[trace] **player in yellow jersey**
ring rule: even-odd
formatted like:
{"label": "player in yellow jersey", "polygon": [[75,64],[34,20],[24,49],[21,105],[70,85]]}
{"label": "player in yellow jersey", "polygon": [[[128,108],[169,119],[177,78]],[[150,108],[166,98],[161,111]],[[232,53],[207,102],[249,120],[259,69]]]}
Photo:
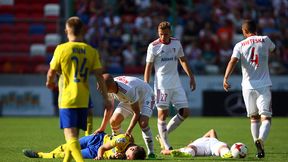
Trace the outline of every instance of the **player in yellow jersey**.
{"label": "player in yellow jersey", "polygon": [[[101,133],[94,134],[80,138],[79,142],[81,146],[81,153],[84,159],[97,159],[95,160],[103,159],[117,159],[138,160],[145,159],[146,155],[144,148],[139,146],[135,144],[133,138],[125,135],[126,134],[120,134],[116,136],[112,136],[104,133],[105,132],[99,132]],[[64,158],[65,154],[65,150],[67,147],[67,143],[59,146],[55,149],[49,153],[41,152],[37,152],[30,150],[24,150],[23,152],[25,156],[32,158]]]}
{"label": "player in yellow jersey", "polygon": [[78,141],[79,133],[79,129],[86,130],[87,122],[87,116],[90,91],[88,82],[90,73],[94,73],[100,86],[100,90],[104,98],[105,108],[110,108],[107,95],[107,89],[104,83],[102,75],[102,67],[101,65],[98,51],[83,42],[83,24],[78,17],[70,17],[66,22],[65,32],[67,33],[68,42],[58,45],[54,52],[53,58],[50,63],[50,67],[47,76],[46,86],[51,89],[55,86],[55,81],[57,73],[61,75],[60,76],[58,84],[59,88],[59,96],[58,100],[60,121],[60,126],[62,130],[63,128],[67,147],[65,154],[64,162],[69,161],[74,158],[76,162],[83,162],[83,158],[80,151],[80,145]]}

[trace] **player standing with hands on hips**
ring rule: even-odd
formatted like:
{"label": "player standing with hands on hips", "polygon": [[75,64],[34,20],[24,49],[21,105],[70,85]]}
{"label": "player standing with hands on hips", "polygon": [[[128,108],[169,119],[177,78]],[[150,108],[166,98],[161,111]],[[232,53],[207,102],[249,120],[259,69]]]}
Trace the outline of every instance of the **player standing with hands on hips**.
{"label": "player standing with hands on hips", "polygon": [[68,42],[57,46],[50,64],[50,68],[47,74],[46,86],[51,89],[55,87],[55,81],[57,73],[60,74],[59,83],[59,100],[58,102],[60,110],[59,112],[61,129],[64,129],[64,134],[67,146],[65,150],[65,156],[63,161],[66,162],[71,161],[73,157],[76,162],[82,162],[84,161],[80,151],[81,149],[78,139],[79,135],[79,129],[86,130],[87,126],[87,118],[89,98],[90,93],[89,90],[89,84],[88,82],[90,73],[94,73],[100,86],[100,90],[104,98],[105,108],[110,108],[111,106],[108,100],[107,89],[102,76],[102,67],[101,65],[98,51],[83,42],[83,29],[84,25],[78,17],[70,17],[66,22],[65,32],[67,33]]}
{"label": "player standing with hands on hips", "polygon": [[[145,66],[144,81],[149,83],[152,70],[153,65],[154,66],[155,72],[154,88],[154,92],[156,96],[156,104],[158,111],[158,129],[159,133],[158,140],[160,142],[162,149],[171,150],[172,148],[168,141],[168,134],[174,130],[189,116],[190,112],[188,106],[188,102],[187,97],[183,88],[179,77],[178,68],[178,60],[186,73],[190,79],[190,87],[192,91],[195,90],[196,86],[194,76],[188,65],[187,59],[184,54],[182,46],[179,40],[171,37],[171,26],[169,22],[163,21],[158,26],[158,32],[159,38],[151,43],[149,45],[147,50],[146,67]],[[170,103],[177,109],[177,114],[171,119],[167,125],[165,121],[168,115]]]}
{"label": "player standing with hands on hips", "polygon": [[239,59],[241,61],[242,75],[242,93],[244,100],[247,112],[247,116],[250,117],[251,123],[251,133],[257,149],[256,157],[260,158],[264,158],[265,155],[264,150],[264,142],[266,139],[270,130],[271,124],[272,111],[271,100],[271,89],[272,83],[270,79],[268,63],[269,53],[275,51],[275,44],[270,40],[268,36],[257,36],[257,26],[255,22],[251,20],[245,20],[242,25],[242,31],[245,39],[235,45],[231,58],[227,66],[223,82],[223,87],[226,92],[231,87],[228,81],[230,76],[236,65]]}

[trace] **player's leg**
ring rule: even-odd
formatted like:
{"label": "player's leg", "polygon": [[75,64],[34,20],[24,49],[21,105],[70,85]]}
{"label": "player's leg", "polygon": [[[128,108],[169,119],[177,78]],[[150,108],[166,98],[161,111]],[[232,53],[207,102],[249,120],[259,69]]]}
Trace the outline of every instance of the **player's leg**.
{"label": "player's leg", "polygon": [[194,157],[196,155],[196,151],[194,151],[198,149],[194,146],[192,145],[190,145],[179,149],[173,150],[171,151],[171,155],[174,157]]}
{"label": "player's leg", "polygon": [[67,146],[67,149],[65,149],[65,156],[63,161],[71,161],[72,157],[72,155],[76,162],[80,162],[84,161],[81,152],[81,148],[78,140],[79,134],[79,129],[81,129],[86,130],[87,126],[87,108],[79,108],[75,109],[60,109],[60,120],[61,128],[64,129],[64,133]]}
{"label": "player's leg", "polygon": [[149,159],[155,159],[156,157],[155,153],[154,152],[154,144],[152,132],[149,126],[149,118],[152,116],[154,107],[154,103],[155,103],[153,94],[151,89],[151,94],[147,94],[147,95],[143,101],[139,103],[141,108],[139,120],[138,122],[142,131],[142,136],[146,145]]}
{"label": "player's leg", "polygon": [[168,115],[170,102],[171,98],[171,94],[170,94],[169,90],[161,89],[157,89],[155,90],[156,94],[156,105],[158,112],[158,129],[159,135],[156,136],[157,141],[160,142],[161,148],[167,150],[172,149],[171,145],[168,142],[168,136],[166,119]]}
{"label": "player's leg", "polygon": [[242,93],[243,97],[246,108],[247,113],[247,117],[251,118],[250,119],[250,128],[254,143],[258,138],[259,134],[260,122],[260,116],[258,114],[258,110],[256,104],[256,99],[257,95],[255,91],[256,90],[244,89],[243,88]]}
{"label": "player's leg", "polygon": [[144,115],[140,115],[139,122],[140,127],[142,131],[142,136],[144,140],[145,144],[147,148],[147,150],[148,158],[155,158],[154,147],[153,137],[152,132],[149,126],[149,117]]}
{"label": "player's leg", "polygon": [[171,118],[167,126],[167,128],[168,134],[174,130],[188,117],[190,113],[190,109],[188,107],[188,101],[185,92],[183,88],[176,88],[178,89],[174,89],[172,93],[171,101],[177,110],[177,114]]}
{"label": "player's leg", "polygon": [[258,158],[262,158],[265,156],[264,149],[264,143],[267,138],[270,131],[271,123],[272,112],[271,103],[271,92],[270,87],[265,87],[257,90],[257,91],[259,94],[258,98],[257,99],[257,106],[259,110],[259,115],[261,115],[261,125],[259,131],[259,136],[255,143],[258,152],[257,155]]}
{"label": "player's leg", "polygon": [[121,127],[121,123],[122,123],[124,119],[131,115],[134,112],[128,108],[126,108],[130,106],[129,105],[125,103],[120,102],[117,107],[113,113],[113,114],[110,120],[111,130],[112,128],[112,133],[113,135],[117,135],[123,133],[124,133]]}
{"label": "player's leg", "polygon": [[164,108],[162,107],[160,108],[159,106],[158,111],[158,130],[160,138],[161,139],[158,139],[160,143],[162,149],[171,150],[173,149],[169,143],[168,140],[168,134],[166,121],[165,121],[168,115],[168,107]]}
{"label": "player's leg", "polygon": [[67,147],[67,149],[65,149],[65,156],[63,162],[70,161],[71,159],[71,154],[75,160],[75,161],[80,162],[84,162],[81,152],[81,148],[78,140],[79,132],[78,128],[64,128],[64,133],[66,141]]}
{"label": "player's leg", "polygon": [[81,148],[81,153],[84,159],[92,159],[98,156],[98,150],[103,143],[104,139],[104,137],[106,133],[102,132],[96,134],[95,134],[94,134],[87,136],[85,136],[79,139],[80,144]]}
{"label": "player's leg", "polygon": [[210,145],[211,149],[212,155],[219,156],[222,158],[231,158],[233,157],[231,152],[227,144],[223,142],[219,141],[214,141],[213,143],[212,141]]}
{"label": "player's leg", "polygon": [[85,132],[85,136],[87,136],[91,134],[93,130],[93,106],[94,108],[91,98],[89,98],[88,112],[87,121],[87,128]]}

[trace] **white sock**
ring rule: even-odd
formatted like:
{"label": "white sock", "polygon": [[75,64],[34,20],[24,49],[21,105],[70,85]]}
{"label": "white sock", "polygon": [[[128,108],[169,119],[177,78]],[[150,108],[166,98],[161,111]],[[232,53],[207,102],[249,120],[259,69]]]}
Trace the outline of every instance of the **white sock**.
{"label": "white sock", "polygon": [[220,152],[220,155],[221,157],[230,151],[228,148],[229,147],[222,147],[219,152]]}
{"label": "white sock", "polygon": [[142,130],[142,136],[146,145],[147,149],[148,155],[151,153],[154,153],[154,144],[153,139],[152,132],[150,128],[151,127],[147,127],[143,129]]}
{"label": "white sock", "polygon": [[168,134],[174,130],[183,122],[185,118],[183,117],[178,113],[172,118],[171,119],[168,124],[167,126],[167,130]]}
{"label": "white sock", "polygon": [[161,120],[158,120],[158,131],[161,139],[163,143],[166,150],[169,150],[170,146],[171,147],[169,143],[168,142],[168,134],[167,129],[166,122]]}
{"label": "white sock", "polygon": [[268,135],[269,134],[271,125],[270,120],[263,120],[260,127],[259,134],[259,139],[262,139],[263,142],[267,139]]}
{"label": "white sock", "polygon": [[184,147],[186,148],[180,148],[179,151],[185,153],[189,154],[194,157],[195,156],[195,152],[192,148],[188,147]]}
{"label": "white sock", "polygon": [[259,138],[259,134],[260,124],[260,120],[251,120],[251,132],[254,142]]}

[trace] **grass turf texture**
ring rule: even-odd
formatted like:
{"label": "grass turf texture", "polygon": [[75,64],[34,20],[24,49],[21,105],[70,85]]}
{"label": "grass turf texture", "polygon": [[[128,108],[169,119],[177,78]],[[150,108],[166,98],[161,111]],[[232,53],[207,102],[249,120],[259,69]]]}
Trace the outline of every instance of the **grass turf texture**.
{"label": "grass turf texture", "polygon": [[[229,161],[233,162],[242,161],[257,162],[261,161],[278,162],[288,162],[288,143],[287,139],[288,135],[288,118],[273,118],[271,130],[268,139],[265,143],[265,147],[266,157],[263,159],[257,159],[255,156],[256,150],[250,132],[250,123],[248,119],[243,117],[232,118],[228,117],[191,117],[184,122],[181,126],[169,135],[170,142],[174,148],[181,147],[188,144],[192,140],[201,136],[207,131],[212,128],[216,129],[219,139],[226,142],[231,146],[234,142],[241,142],[247,145],[248,149],[248,156],[243,159],[222,159],[219,157],[206,157],[184,158],[173,158],[169,156],[160,155],[160,146],[155,139],[155,151],[157,155],[157,160],[144,160],[149,162],[170,161],[187,162],[185,161],[214,162]],[[21,150],[27,148],[40,151],[49,151],[53,149],[64,142],[63,131],[59,129],[58,118],[54,117],[0,117],[0,162],[35,162],[42,161],[59,162],[59,159],[30,159],[24,156]],[[133,133],[136,143],[145,146],[141,134],[141,132],[138,125],[134,129]],[[154,138],[157,133],[157,119],[153,117],[150,121],[150,125]],[[102,118],[94,118],[94,130],[100,125],[101,119]],[[123,123],[124,129],[128,124],[128,120]],[[106,130],[107,133],[111,133],[109,126]],[[80,135],[83,136],[83,130]],[[86,159],[85,161],[94,161]]]}

